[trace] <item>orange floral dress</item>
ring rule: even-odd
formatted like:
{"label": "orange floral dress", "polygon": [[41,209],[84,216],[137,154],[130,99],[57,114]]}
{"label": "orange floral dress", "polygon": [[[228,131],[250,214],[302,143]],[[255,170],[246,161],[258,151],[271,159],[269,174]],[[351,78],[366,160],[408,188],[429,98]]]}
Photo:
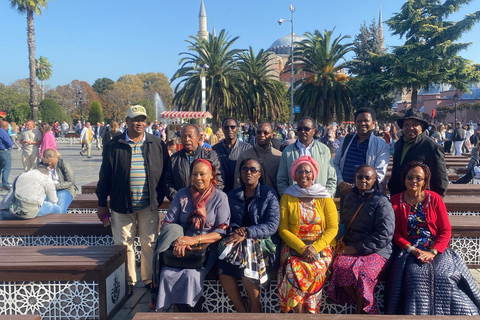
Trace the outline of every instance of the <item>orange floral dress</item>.
{"label": "orange floral dress", "polygon": [[[333,252],[331,247],[328,246],[316,255],[316,261],[312,263],[308,263],[300,257],[291,254],[292,249],[285,243],[282,248],[280,266],[278,273],[278,288],[280,300],[280,307],[282,312],[287,313],[300,303],[304,305],[310,313],[319,313],[321,301],[321,290],[327,274],[328,267],[332,261]],[[321,228],[321,215],[316,211],[314,199],[308,202],[300,201],[300,228],[297,237],[303,241],[310,243],[321,237],[323,231]]]}

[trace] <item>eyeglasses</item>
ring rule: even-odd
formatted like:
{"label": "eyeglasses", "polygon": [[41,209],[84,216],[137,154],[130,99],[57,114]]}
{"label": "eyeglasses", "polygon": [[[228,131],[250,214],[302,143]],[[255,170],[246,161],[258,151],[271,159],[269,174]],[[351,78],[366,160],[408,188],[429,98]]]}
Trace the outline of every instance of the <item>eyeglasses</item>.
{"label": "eyeglasses", "polygon": [[264,135],[266,136],[270,134],[272,132],[258,130],[257,131],[256,133],[259,135],[265,134]]}
{"label": "eyeglasses", "polygon": [[356,179],[361,180],[371,181],[372,179],[372,177],[370,176],[362,175],[358,174],[360,175],[356,175]]}
{"label": "eyeglasses", "polygon": [[226,130],[231,129],[229,130],[234,130],[238,127],[234,125],[226,125],[222,127]]}
{"label": "eyeglasses", "polygon": [[241,171],[245,173],[252,172],[250,173],[255,173],[260,172],[260,170],[254,167],[247,167],[245,166],[241,168]]}
{"label": "eyeglasses", "polygon": [[314,128],[304,127],[297,127],[297,132],[301,132],[303,131],[308,132]]}
{"label": "eyeglasses", "polygon": [[304,170],[299,170],[294,173],[298,175],[304,175],[302,174],[308,175],[312,173],[312,171]]}
{"label": "eyeglasses", "polygon": [[424,181],[424,178],[411,176],[412,175],[408,175],[407,177],[406,175],[406,179],[410,181],[412,181],[412,180],[417,182],[421,182]]}

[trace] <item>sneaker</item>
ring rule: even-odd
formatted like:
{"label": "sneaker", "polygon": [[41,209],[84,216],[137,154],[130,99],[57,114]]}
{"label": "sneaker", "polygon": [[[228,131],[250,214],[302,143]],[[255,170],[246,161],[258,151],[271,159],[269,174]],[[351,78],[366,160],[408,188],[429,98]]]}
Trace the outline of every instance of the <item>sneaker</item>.
{"label": "sneaker", "polygon": [[11,186],[9,185],[5,185],[7,186],[2,186],[2,190],[6,190],[7,191],[11,190]]}
{"label": "sneaker", "polygon": [[81,152],[79,153],[81,157],[83,157],[83,153]]}
{"label": "sneaker", "polygon": [[134,286],[132,285],[128,285],[127,293],[127,297],[131,297],[133,294]]}
{"label": "sneaker", "polygon": [[91,156],[87,156],[87,158],[93,158]]}

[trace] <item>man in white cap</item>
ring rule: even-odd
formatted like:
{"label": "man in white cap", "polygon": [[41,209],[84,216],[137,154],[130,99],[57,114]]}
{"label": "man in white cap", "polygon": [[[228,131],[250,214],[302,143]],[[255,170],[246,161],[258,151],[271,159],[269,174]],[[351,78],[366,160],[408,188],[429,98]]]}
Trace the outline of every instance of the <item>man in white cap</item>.
{"label": "man in white cap", "polygon": [[[158,209],[163,200],[161,177],[168,160],[168,153],[164,144],[158,137],[145,132],[147,115],[144,107],[136,104],[128,109],[126,118],[127,130],[121,134],[115,136],[105,145],[96,193],[98,198],[98,208],[97,215],[105,224],[111,216],[112,232],[115,244],[122,244],[127,246],[127,276],[129,295],[133,292],[133,287],[136,282],[136,270],[134,248],[134,241],[138,229],[141,245],[141,277],[146,287],[151,287],[153,250],[158,232],[159,220]],[[107,197],[110,197],[110,211],[107,205]]]}

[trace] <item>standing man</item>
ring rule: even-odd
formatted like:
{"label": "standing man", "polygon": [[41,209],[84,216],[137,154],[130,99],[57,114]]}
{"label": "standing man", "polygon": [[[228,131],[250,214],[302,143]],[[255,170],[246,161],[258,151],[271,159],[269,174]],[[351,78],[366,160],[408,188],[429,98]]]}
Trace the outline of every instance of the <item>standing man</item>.
{"label": "standing man", "polygon": [[87,158],[91,158],[91,144],[93,136],[93,133],[90,124],[90,122],[87,122],[82,130],[80,139],[82,146],[82,151],[81,149],[80,154],[83,158],[83,152],[87,151]]}
{"label": "standing man", "polygon": [[462,128],[462,124],[458,121],[456,124],[456,128],[454,131],[454,138],[453,138],[455,150],[455,155],[462,155],[462,146],[465,140],[466,136],[466,130]]}
{"label": "standing man", "polygon": [[334,167],[332,165],[330,149],[324,144],[313,139],[317,127],[316,122],[313,118],[308,117],[304,117],[297,123],[297,133],[298,139],[295,143],[288,146],[283,150],[280,164],[277,176],[277,186],[281,197],[283,191],[289,186],[294,184],[290,174],[290,169],[293,162],[295,160],[301,156],[307,155],[312,157],[318,162],[320,170],[319,171],[315,182],[325,187],[332,196],[334,195],[336,188],[336,175]]}
{"label": "standing man", "polygon": [[7,191],[11,189],[10,185],[8,182],[9,175],[11,170],[11,153],[10,153],[13,143],[7,132],[9,123],[5,121],[0,121],[0,173],[2,177],[1,181],[2,185],[1,184],[0,190],[7,190]]}
{"label": "standing man", "polygon": [[165,190],[165,195],[171,202],[175,195],[181,188],[188,187],[190,184],[190,168],[192,163],[199,158],[209,160],[216,166],[217,181],[218,183],[217,188],[222,190],[224,187],[220,164],[216,153],[210,149],[203,148],[199,145],[200,135],[199,129],[196,125],[188,124],[183,127],[181,131],[181,141],[183,148],[173,154],[172,154],[166,169],[164,182]]}
{"label": "standing man", "polygon": [[225,179],[224,181],[225,185],[223,191],[226,193],[233,189],[235,180],[235,171],[237,160],[241,153],[251,148],[251,145],[239,140],[237,136],[239,129],[237,120],[232,118],[226,118],[222,123],[225,138],[220,141],[211,148],[217,153],[220,162],[223,175]]}
{"label": "standing man", "polygon": [[68,133],[69,129],[69,124],[64,120],[63,119],[61,126],[61,131],[63,136],[64,136]]}
{"label": "standing man", "polygon": [[394,148],[393,166],[390,180],[388,182],[388,188],[392,196],[407,189],[401,182],[401,175],[405,166],[412,161],[418,161],[423,163],[429,167],[431,171],[430,190],[435,192],[443,197],[446,193],[448,185],[448,178],[443,148],[427,135],[426,129],[428,128],[428,123],[422,119],[422,113],[410,107],[405,114],[404,118],[397,120],[399,127],[403,129],[403,136],[395,143]]}
{"label": "standing man", "polygon": [[39,154],[40,156],[39,148],[41,144],[42,140],[42,133],[36,128],[33,120],[28,120],[26,123],[26,130],[22,134],[20,141],[22,145],[22,161],[25,173],[26,172],[35,167],[39,161]]}
{"label": "standing man", "polygon": [[82,124],[80,120],[78,120],[77,124],[75,126],[75,130],[77,134],[80,134],[82,130]]}
{"label": "standing man", "polygon": [[[141,279],[147,287],[151,287],[153,250],[158,232],[159,224],[159,216],[158,209],[163,200],[161,177],[168,159],[168,154],[162,142],[159,138],[145,132],[147,114],[144,106],[136,105],[130,107],[127,112],[127,130],[121,134],[115,136],[105,145],[96,193],[98,198],[98,217],[101,221],[107,216],[111,216],[112,232],[115,244],[122,244],[127,246],[127,277],[130,295],[137,280],[134,249],[134,241],[138,229],[141,245]],[[110,211],[107,205],[107,199],[110,195]]]}
{"label": "standing man", "polygon": [[246,150],[239,155],[235,169],[235,183],[234,188],[237,188],[241,186],[239,167],[242,160],[251,158],[259,161],[261,168],[262,175],[261,176],[261,184],[270,186],[277,191],[277,174],[281,159],[282,152],[272,147],[272,142],[274,135],[274,131],[272,125],[268,122],[262,122],[258,127],[256,134],[256,143],[254,147]]}
{"label": "standing man", "polygon": [[357,132],[354,134],[349,134],[343,138],[335,155],[333,162],[336,171],[338,187],[343,197],[352,190],[352,186],[356,183],[354,174],[357,167],[363,164],[367,164],[375,168],[377,175],[377,179],[379,183],[380,191],[385,192],[386,186],[386,181],[385,177],[390,158],[390,148],[383,138],[375,136],[373,132],[376,124],[376,112],[370,108],[361,108],[355,114],[355,124]]}

